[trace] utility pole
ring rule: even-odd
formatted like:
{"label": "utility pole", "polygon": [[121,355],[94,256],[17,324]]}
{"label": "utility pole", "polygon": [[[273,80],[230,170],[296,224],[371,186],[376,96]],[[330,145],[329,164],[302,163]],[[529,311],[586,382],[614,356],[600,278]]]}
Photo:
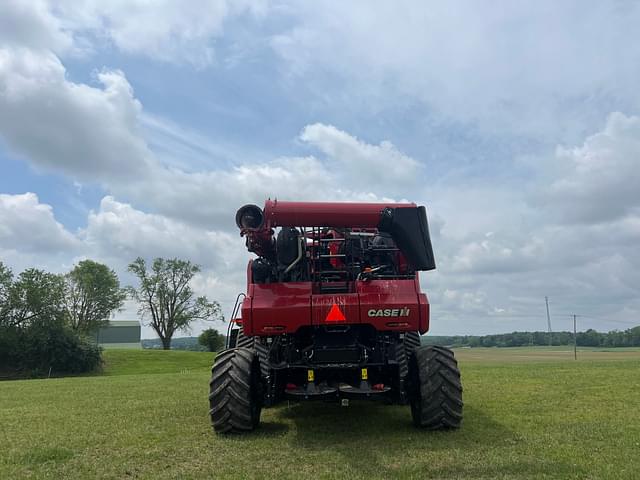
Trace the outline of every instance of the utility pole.
{"label": "utility pole", "polygon": [[548,296],[545,296],[546,309],[548,325],[549,342],[549,346],[552,346],[552,331],[550,315],[549,311],[549,307]]}
{"label": "utility pole", "polygon": [[576,319],[577,315],[573,313],[574,336],[574,360],[577,360],[577,338]]}

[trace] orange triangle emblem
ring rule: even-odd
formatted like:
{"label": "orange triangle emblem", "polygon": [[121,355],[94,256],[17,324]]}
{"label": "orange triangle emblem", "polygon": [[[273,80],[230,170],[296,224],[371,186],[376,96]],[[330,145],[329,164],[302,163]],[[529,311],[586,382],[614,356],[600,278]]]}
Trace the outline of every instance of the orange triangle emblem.
{"label": "orange triangle emblem", "polygon": [[326,322],[339,322],[346,321],[346,318],[343,313],[340,309],[337,304],[334,303],[332,306],[325,319]]}

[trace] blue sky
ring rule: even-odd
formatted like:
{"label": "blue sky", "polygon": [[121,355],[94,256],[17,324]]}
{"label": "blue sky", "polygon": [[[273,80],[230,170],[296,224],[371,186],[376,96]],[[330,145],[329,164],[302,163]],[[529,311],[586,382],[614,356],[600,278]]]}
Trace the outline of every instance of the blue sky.
{"label": "blue sky", "polygon": [[[200,1],[26,2],[11,0],[0,4],[0,259],[17,271],[32,265],[63,272],[86,256],[110,264],[128,284],[127,264],[137,256],[187,256],[204,267],[196,287],[228,309],[242,285],[247,255],[232,223],[237,206],[261,202],[267,197],[318,200],[409,200],[428,205],[439,269],[422,277],[433,308],[432,333],[486,333],[545,328],[544,295],[549,295],[557,329],[570,328],[568,313],[585,313],[584,328],[622,329],[639,323],[640,258],[636,246],[640,236],[640,89],[640,8],[637,2],[449,2],[374,2]],[[136,314],[129,304],[122,317]]]}

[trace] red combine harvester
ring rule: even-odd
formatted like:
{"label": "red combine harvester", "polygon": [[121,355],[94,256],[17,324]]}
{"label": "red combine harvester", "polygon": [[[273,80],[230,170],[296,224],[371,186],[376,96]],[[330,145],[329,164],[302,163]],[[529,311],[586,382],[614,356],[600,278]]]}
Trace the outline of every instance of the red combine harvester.
{"label": "red combine harvester", "polygon": [[462,387],[457,363],[451,350],[434,346],[420,346],[420,335],[429,329],[429,306],[426,295],[420,291],[418,272],[435,268],[425,208],[414,204],[285,202],[268,200],[263,209],[251,204],[238,209],[236,222],[249,250],[259,257],[249,261],[247,272],[247,292],[238,296],[230,324],[227,349],[218,354],[213,365],[209,399],[211,421],[216,432],[249,432],[258,426],[262,407],[272,406],[283,400],[313,400],[338,401],[347,406],[350,399],[378,399],[391,403],[410,404],[414,425],[431,429],[459,428],[462,420]]}

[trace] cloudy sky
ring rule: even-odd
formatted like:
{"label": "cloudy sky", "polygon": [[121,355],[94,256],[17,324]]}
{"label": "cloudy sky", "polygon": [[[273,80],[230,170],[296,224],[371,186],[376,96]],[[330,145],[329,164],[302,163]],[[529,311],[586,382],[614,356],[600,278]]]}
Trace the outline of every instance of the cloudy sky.
{"label": "cloudy sky", "polygon": [[[640,4],[634,1],[362,2],[318,2],[194,0],[0,1],[0,259],[17,271],[34,266],[62,273],[83,257],[105,262],[117,271],[124,285],[133,282],[125,266],[136,257],[175,256],[191,259],[204,267],[196,282],[198,291],[222,302],[228,317],[236,293],[243,289],[247,253],[232,221],[237,208],[246,203],[262,203],[267,197],[291,200],[409,200],[428,206],[438,270],[421,275],[432,305],[432,334],[475,334],[546,328],[544,297],[549,295],[554,329],[570,329],[570,313],[582,314],[579,327],[612,330],[640,325]],[[130,317],[136,310],[131,304],[119,317]]]}

